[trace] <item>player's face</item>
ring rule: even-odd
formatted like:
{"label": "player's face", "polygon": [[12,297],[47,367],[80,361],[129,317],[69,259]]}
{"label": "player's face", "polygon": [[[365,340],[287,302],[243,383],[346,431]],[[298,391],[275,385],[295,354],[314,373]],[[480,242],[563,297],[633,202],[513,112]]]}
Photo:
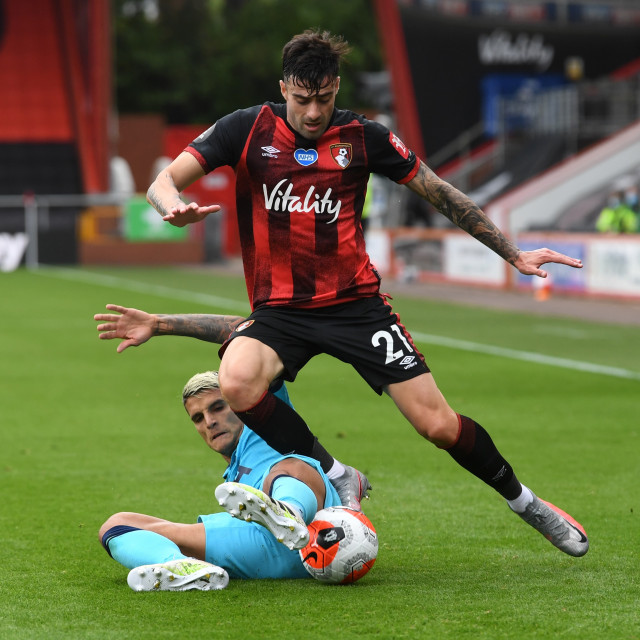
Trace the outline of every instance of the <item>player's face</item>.
{"label": "player's face", "polygon": [[286,102],[287,110],[287,119],[292,128],[304,137],[313,140],[317,139],[326,131],[334,109],[336,95],[339,88],[340,78],[338,77],[333,80],[327,80],[317,93],[311,93],[303,86],[291,80],[285,82],[281,80],[280,85],[282,95]]}
{"label": "player's face", "polygon": [[200,435],[210,448],[227,458],[230,458],[238,443],[243,427],[243,423],[232,411],[227,403],[223,400],[219,388],[203,391],[198,395],[187,398],[185,405],[186,410]]}

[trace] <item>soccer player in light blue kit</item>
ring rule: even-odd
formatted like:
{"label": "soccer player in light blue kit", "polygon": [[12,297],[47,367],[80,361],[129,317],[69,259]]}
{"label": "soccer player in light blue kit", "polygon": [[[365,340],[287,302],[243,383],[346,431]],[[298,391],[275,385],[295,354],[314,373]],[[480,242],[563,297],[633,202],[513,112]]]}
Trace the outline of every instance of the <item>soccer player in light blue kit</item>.
{"label": "soccer player in light blue kit", "polygon": [[[171,590],[209,590],[225,588],[230,578],[296,578],[309,577],[296,551],[308,542],[307,525],[320,508],[341,505],[338,494],[316,460],[297,455],[283,456],[242,423],[222,398],[218,384],[217,371],[194,375],[183,388],[183,404],[196,428],[209,447],[223,456],[229,465],[223,475],[226,481],[215,490],[219,503],[227,512],[199,516],[196,524],[177,523],[142,514],[126,512],[114,514],[100,528],[99,537],[106,550],[114,559],[130,569],[127,584],[136,591]],[[283,384],[275,391],[281,399],[290,404],[286,388]]]}

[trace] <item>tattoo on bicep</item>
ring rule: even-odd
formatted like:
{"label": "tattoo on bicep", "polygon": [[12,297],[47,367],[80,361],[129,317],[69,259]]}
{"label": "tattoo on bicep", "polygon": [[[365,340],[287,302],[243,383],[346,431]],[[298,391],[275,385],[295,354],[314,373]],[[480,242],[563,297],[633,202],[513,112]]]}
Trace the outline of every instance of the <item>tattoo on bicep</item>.
{"label": "tattoo on bicep", "polygon": [[243,317],[205,314],[183,314],[179,315],[159,315],[160,320],[158,331],[159,335],[178,335],[192,337],[214,343],[221,344],[228,338],[231,333],[244,319]]}
{"label": "tattoo on bicep", "polygon": [[471,199],[450,184],[437,177],[423,162],[414,181],[414,191],[426,199],[439,211],[456,225],[484,244],[512,265],[518,257],[519,250],[497,227]]}

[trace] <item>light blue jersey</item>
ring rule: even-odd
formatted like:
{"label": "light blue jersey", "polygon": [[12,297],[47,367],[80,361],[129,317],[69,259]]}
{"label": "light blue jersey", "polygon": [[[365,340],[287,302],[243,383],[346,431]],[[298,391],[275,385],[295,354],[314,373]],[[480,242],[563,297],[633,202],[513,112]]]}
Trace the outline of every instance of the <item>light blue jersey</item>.
{"label": "light blue jersey", "polygon": [[[206,561],[225,568],[232,578],[296,578],[309,577],[300,560],[298,551],[291,551],[276,541],[275,537],[263,526],[234,518],[226,512],[199,516],[198,521],[204,523],[206,534]],[[323,479],[326,491],[324,507],[341,505],[340,498],[317,460],[299,455],[282,455],[269,446],[266,442],[245,425],[237,446],[223,475],[226,481],[239,482],[262,490],[265,479],[274,464],[286,458],[298,458],[316,469]],[[284,383],[274,394],[291,405]]]}

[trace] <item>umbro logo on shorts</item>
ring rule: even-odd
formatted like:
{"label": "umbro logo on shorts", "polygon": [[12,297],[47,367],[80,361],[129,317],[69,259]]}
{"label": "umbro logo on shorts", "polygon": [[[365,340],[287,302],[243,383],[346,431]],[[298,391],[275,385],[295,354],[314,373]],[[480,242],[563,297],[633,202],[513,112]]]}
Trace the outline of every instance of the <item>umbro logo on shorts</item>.
{"label": "umbro logo on shorts", "polygon": [[400,362],[399,365],[404,367],[406,369],[405,370],[410,368],[416,365],[415,359],[415,355],[407,355],[409,356],[405,356]]}

